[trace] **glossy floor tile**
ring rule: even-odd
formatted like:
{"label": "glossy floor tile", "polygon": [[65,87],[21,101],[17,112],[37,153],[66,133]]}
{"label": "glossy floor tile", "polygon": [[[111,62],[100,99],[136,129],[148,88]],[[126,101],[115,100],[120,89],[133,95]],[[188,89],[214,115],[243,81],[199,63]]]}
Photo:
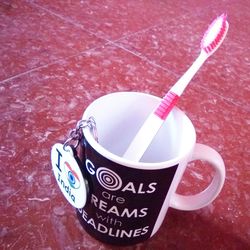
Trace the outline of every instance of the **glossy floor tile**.
{"label": "glossy floor tile", "polygon": [[[160,1],[50,1],[41,0],[27,1],[4,0],[0,4],[0,115],[1,138],[0,159],[1,167],[0,198],[0,249],[122,249],[126,250],[139,249],[250,249],[250,224],[249,199],[250,177],[249,141],[250,135],[249,102],[250,98],[249,81],[249,16],[250,4],[246,1]],[[147,93],[162,97],[165,93],[185,71],[199,53],[200,39],[211,20],[225,11],[227,12],[230,25],[228,36],[219,50],[214,54],[197,74],[177,105],[187,114],[196,128],[197,142],[207,144],[219,152],[224,159],[226,170],[226,177],[223,189],[214,202],[199,210],[187,212],[170,208],[160,229],[152,238],[139,244],[125,247],[117,247],[105,244],[94,239],[83,229],[76,216],[75,210],[64,198],[57,184],[52,171],[50,156],[50,151],[53,144],[64,141],[70,130],[74,128],[87,106],[97,98],[109,93],[120,91],[133,91]],[[210,165],[200,161],[190,163],[178,188],[178,192],[184,194],[193,194],[206,188],[214,175]]]}
{"label": "glossy floor tile", "polygon": [[1,50],[0,52],[2,56],[1,61],[0,80],[4,80],[8,78],[28,71],[40,66],[42,66],[58,59],[77,54],[87,49],[95,47],[104,42],[102,39],[100,39],[85,31],[78,26],[60,19],[57,17],[46,12],[42,8],[37,8],[23,1],[5,1],[0,4],[1,12],[0,20],[1,30],[0,38],[1,40]]}
{"label": "glossy floor tile", "polygon": [[122,0],[117,2],[113,1],[73,1],[57,3],[58,2],[51,3],[51,1],[43,0],[35,0],[35,4],[55,14],[59,14],[63,17],[75,23],[83,25],[85,29],[107,39],[113,40],[122,37],[158,24],[164,20],[174,18],[177,13],[183,13],[187,10],[179,2],[175,3],[167,4],[161,1],[157,2],[153,1],[139,1],[135,2],[130,0],[126,1]]}

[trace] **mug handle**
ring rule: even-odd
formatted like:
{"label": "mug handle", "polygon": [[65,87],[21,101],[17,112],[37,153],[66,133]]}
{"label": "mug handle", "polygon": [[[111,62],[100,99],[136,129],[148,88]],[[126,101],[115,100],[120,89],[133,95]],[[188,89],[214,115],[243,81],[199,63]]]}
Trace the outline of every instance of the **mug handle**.
{"label": "mug handle", "polygon": [[209,186],[203,191],[197,194],[187,196],[174,193],[171,197],[170,203],[170,207],[181,210],[189,211],[199,209],[206,206],[214,200],[222,189],[225,179],[225,168],[223,160],[219,153],[210,147],[209,146],[197,143],[195,146],[193,155],[191,161],[198,160],[203,160],[209,162],[215,170],[215,174]]}

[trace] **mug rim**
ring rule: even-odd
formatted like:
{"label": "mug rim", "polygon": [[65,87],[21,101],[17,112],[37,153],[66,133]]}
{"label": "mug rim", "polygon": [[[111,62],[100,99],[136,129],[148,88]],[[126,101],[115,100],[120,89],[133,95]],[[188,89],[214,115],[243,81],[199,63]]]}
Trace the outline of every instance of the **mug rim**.
{"label": "mug rim", "polygon": [[[87,127],[83,128],[82,129],[85,138],[91,147],[97,152],[101,155],[109,160],[125,167],[135,168],[137,169],[154,170],[166,168],[179,164],[181,160],[186,158],[187,156],[191,154],[196,143],[196,132],[193,124],[188,116],[181,110],[175,106],[171,112],[180,112],[190,124],[192,128],[193,132],[193,142],[189,142],[191,146],[184,153],[173,158],[165,161],[155,162],[137,162],[130,160],[124,158],[113,153],[106,149],[94,139],[90,131]],[[120,94],[143,95],[155,99],[160,102],[161,98],[150,94],[139,92],[133,92],[123,91],[121,92],[115,92],[104,95],[91,102],[85,110],[83,114],[82,119],[87,119],[90,117],[86,117],[88,111],[94,103],[108,97],[108,96]]]}

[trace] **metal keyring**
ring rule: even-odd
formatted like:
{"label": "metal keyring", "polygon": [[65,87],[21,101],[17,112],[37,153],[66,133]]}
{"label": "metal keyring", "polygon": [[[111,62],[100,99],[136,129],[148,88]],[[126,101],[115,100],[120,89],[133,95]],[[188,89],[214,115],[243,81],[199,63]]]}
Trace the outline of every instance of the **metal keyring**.
{"label": "metal keyring", "polygon": [[98,136],[97,132],[96,123],[94,117],[90,116],[92,117],[89,117],[88,122],[89,127],[91,130],[93,136],[96,141],[98,142]]}
{"label": "metal keyring", "polygon": [[79,144],[79,140],[76,140],[70,137],[64,142],[63,147],[63,148],[65,151],[69,151],[66,149],[66,147],[71,145],[71,143],[70,142],[74,140],[76,141],[75,145],[72,147],[77,148]]}
{"label": "metal keyring", "polygon": [[66,148],[67,146],[71,145],[70,141],[76,141],[75,145],[73,147],[76,149],[79,145],[81,139],[83,135],[82,129],[86,127],[87,127],[90,129],[93,136],[96,141],[98,141],[97,131],[96,127],[96,123],[94,117],[90,116],[88,120],[79,120],[77,123],[76,128],[71,130],[69,134],[69,138],[64,142],[63,147],[64,150],[67,151]]}
{"label": "metal keyring", "polygon": [[96,141],[98,142],[98,136],[97,131],[96,124],[95,120],[93,116],[92,116],[87,119],[89,120],[81,120],[77,123],[79,124],[79,128],[83,129],[84,128],[88,127],[90,129],[93,136]]}

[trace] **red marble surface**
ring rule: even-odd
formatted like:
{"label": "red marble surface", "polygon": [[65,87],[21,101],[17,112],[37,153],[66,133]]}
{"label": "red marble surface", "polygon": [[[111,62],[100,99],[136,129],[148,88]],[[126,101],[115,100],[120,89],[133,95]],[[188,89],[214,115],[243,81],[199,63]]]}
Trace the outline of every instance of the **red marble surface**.
{"label": "red marble surface", "polygon": [[[1,114],[0,183],[0,249],[178,249],[250,249],[250,203],[249,142],[250,134],[249,105],[250,93],[249,86],[250,2],[241,0],[207,1],[111,1],[45,1],[3,0],[0,4],[0,110]],[[80,118],[87,105],[98,97],[116,91],[139,91],[161,96],[176,81],[192,62],[199,52],[199,42],[204,30],[213,18],[225,11],[229,14],[230,29],[228,36],[220,49],[208,61],[193,80],[177,105],[189,115],[197,130],[197,140],[213,147],[223,156],[226,167],[226,180],[222,191],[218,198],[210,205],[197,211],[185,212],[170,209],[161,228],[153,238],[138,245],[120,248],[107,245],[95,240],[83,230],[75,215],[75,211],[65,200],[56,184],[50,165],[50,148],[56,142],[64,139],[68,132]],[[182,193],[192,193],[202,190],[211,180],[210,167],[204,163],[191,164],[178,190]]]}

